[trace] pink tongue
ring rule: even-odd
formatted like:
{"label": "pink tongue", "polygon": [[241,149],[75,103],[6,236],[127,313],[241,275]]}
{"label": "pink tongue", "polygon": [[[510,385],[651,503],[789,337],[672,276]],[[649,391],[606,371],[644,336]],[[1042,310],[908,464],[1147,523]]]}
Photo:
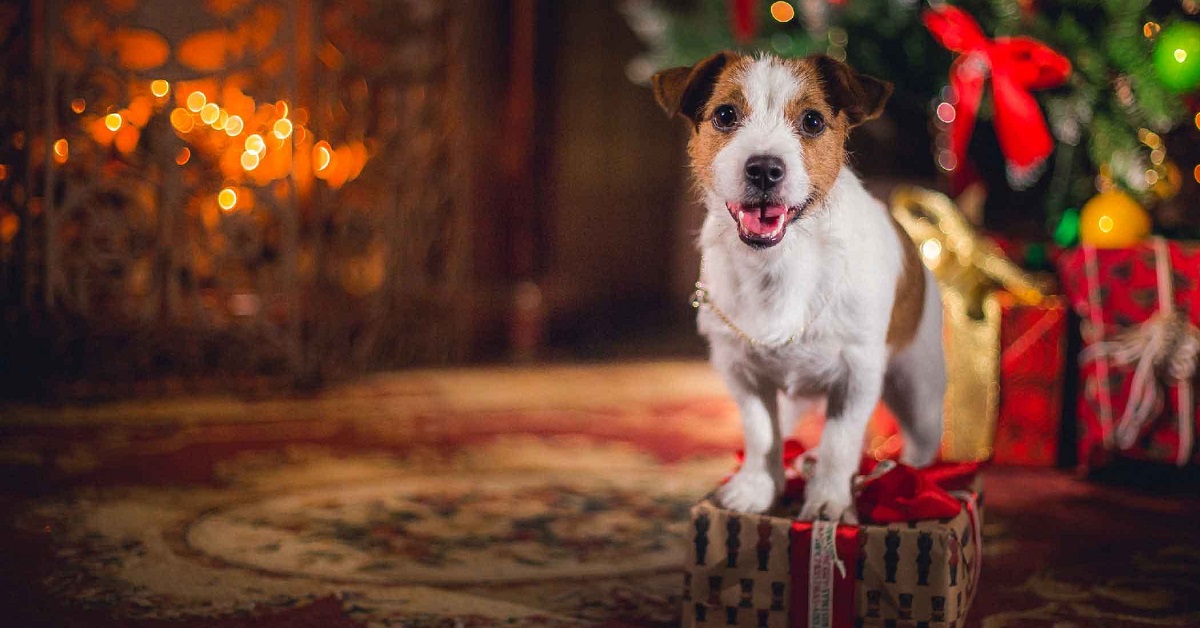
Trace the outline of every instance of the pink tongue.
{"label": "pink tongue", "polygon": [[786,206],[772,206],[761,210],[757,208],[747,208],[739,215],[742,228],[746,231],[758,235],[770,235],[779,227],[779,223],[786,211]]}

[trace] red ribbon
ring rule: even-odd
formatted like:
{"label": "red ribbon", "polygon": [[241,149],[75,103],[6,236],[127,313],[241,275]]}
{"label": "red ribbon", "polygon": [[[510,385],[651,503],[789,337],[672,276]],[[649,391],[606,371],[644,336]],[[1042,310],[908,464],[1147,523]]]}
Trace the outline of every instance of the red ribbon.
{"label": "red ribbon", "polygon": [[752,42],[757,35],[758,29],[757,0],[728,0],[731,29],[735,39],[739,44],[744,45]]}
{"label": "red ribbon", "polygon": [[[835,570],[833,576],[829,627],[854,626],[856,617],[856,570],[859,557],[861,529],[857,526],[838,524],[836,530],[835,543],[837,557],[844,567],[844,573]],[[790,614],[792,626],[809,626],[811,617],[809,576],[812,558],[811,554],[813,522],[796,521],[791,526],[791,577],[792,581]]]}
{"label": "red ribbon", "polygon": [[[887,525],[888,523],[949,518],[958,514],[962,507],[961,501],[951,495],[948,491],[969,490],[980,467],[980,463],[961,463],[941,462],[919,469],[902,464],[876,478],[869,478],[881,461],[864,455],[860,464],[859,476],[867,478],[855,501],[859,521],[865,524]],[[783,457],[785,467],[791,467],[804,451],[804,447],[796,439],[785,440]],[[797,476],[788,479],[784,493],[785,497],[798,501],[803,498],[805,479]]]}
{"label": "red ribbon", "polygon": [[955,115],[950,124],[951,149],[957,164],[952,177],[956,193],[966,185],[966,154],[987,78],[991,75],[994,106],[994,124],[1001,150],[1005,157],[1009,182],[1016,188],[1023,188],[1033,183],[1053,149],[1053,140],[1044,117],[1031,91],[1062,85],[1072,72],[1070,61],[1041,42],[1027,37],[999,37],[990,41],[972,17],[962,10],[949,5],[925,10],[922,20],[936,40],[946,48],[961,54],[951,65],[949,82],[957,98]]}

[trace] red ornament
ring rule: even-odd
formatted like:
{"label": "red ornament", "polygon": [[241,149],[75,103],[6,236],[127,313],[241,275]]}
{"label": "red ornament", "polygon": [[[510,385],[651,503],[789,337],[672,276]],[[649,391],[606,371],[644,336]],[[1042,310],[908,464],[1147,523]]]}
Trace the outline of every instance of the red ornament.
{"label": "red ornament", "polygon": [[754,40],[758,32],[758,0],[728,0],[730,16],[731,29],[735,39],[740,44],[746,44]]}
{"label": "red ornament", "polygon": [[1036,179],[1053,149],[1053,140],[1044,117],[1031,91],[1062,85],[1072,72],[1070,61],[1041,42],[1028,37],[1003,37],[989,40],[972,17],[960,9],[950,6],[942,6],[924,11],[923,21],[936,40],[948,49],[961,54],[951,66],[949,82],[957,98],[955,115],[950,123],[951,148],[958,166],[952,178],[953,185],[959,192],[968,182],[963,174],[966,154],[987,78],[991,76],[994,104],[994,125],[1007,166],[1009,182],[1016,188],[1026,187]]}

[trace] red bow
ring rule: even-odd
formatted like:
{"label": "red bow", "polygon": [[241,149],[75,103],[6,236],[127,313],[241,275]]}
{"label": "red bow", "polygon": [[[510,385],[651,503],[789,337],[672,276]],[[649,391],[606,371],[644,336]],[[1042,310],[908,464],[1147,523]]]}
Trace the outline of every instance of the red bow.
{"label": "red bow", "polygon": [[[918,469],[899,463],[892,469],[873,478],[873,473],[880,462],[869,456],[864,455],[860,464],[859,476],[865,479],[855,501],[859,521],[865,524],[878,524],[948,518],[958,514],[963,504],[949,492],[970,490],[975,477],[981,466],[977,463],[938,462],[928,467]],[[783,462],[786,468],[792,468],[805,449],[797,440],[789,439],[784,442]],[[788,479],[784,492],[786,498],[797,501],[803,499],[805,479],[797,475]],[[738,451],[738,460],[743,460],[743,452]]]}
{"label": "red bow", "polygon": [[[918,469],[902,464],[876,477],[871,476],[880,462],[869,456],[864,456],[860,465],[859,476],[866,479],[856,499],[856,510],[861,523],[878,524],[948,518],[957,515],[962,507],[961,501],[951,495],[949,491],[969,490],[980,467],[979,463],[959,463],[939,462],[925,468]],[[784,461],[785,467],[792,467],[803,451],[803,446],[793,439],[785,442]],[[784,495],[797,501],[802,499],[805,481],[802,477],[792,477],[787,482]]]}
{"label": "red bow", "polygon": [[950,68],[950,85],[957,97],[956,112],[950,124],[951,147],[957,166],[952,179],[957,192],[965,186],[965,157],[987,78],[991,74],[994,105],[994,125],[1006,163],[1009,182],[1015,188],[1023,188],[1033,183],[1053,149],[1053,140],[1044,117],[1030,91],[1062,85],[1072,72],[1070,61],[1041,42],[1027,37],[1003,37],[989,40],[972,17],[962,10],[949,5],[924,11],[923,21],[930,32],[944,47],[960,54]]}

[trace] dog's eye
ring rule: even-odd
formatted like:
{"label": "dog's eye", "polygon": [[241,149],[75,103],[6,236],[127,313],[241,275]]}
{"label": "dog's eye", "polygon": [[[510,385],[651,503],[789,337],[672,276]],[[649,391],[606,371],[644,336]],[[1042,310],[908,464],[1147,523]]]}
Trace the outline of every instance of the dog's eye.
{"label": "dog's eye", "polygon": [[806,136],[814,137],[821,134],[826,129],[826,122],[823,116],[819,112],[812,110],[808,110],[803,115],[800,122],[800,129]]}
{"label": "dog's eye", "polygon": [[729,131],[735,126],[738,120],[738,115],[736,109],[730,105],[722,105],[715,108],[712,118],[714,127],[721,131]]}

